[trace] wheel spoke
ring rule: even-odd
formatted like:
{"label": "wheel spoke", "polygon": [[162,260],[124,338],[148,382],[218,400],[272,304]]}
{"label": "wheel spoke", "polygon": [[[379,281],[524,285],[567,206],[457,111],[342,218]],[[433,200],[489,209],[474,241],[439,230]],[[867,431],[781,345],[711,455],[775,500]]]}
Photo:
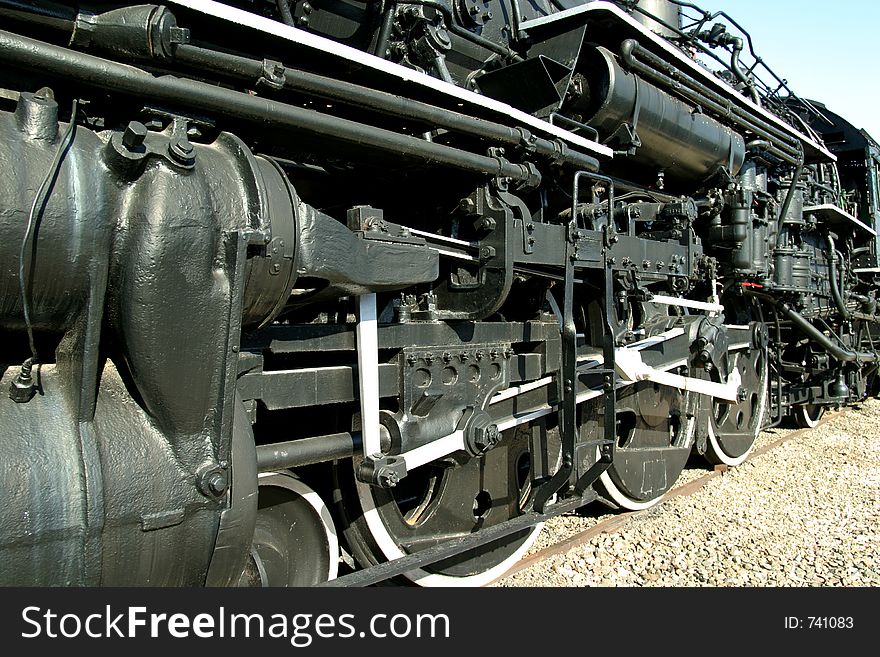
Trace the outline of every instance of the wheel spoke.
{"label": "wheel spoke", "polygon": [[317,493],[301,481],[284,472],[260,475],[258,512],[251,555],[252,561],[249,580],[265,586],[309,586],[337,577],[339,555],[337,535],[330,513]]}
{"label": "wheel spoke", "polygon": [[[362,512],[356,517],[349,517],[345,533],[356,559],[364,566],[380,563],[501,523],[521,514],[528,501],[530,490],[528,426],[507,431],[499,444],[480,457],[470,457],[460,454],[409,472],[396,489],[381,489],[356,481],[352,472],[337,472],[342,498],[356,503]],[[483,585],[503,573],[520,557],[536,538],[541,527],[535,527],[515,534],[464,555],[460,555],[407,574],[406,578],[423,586],[468,585]]]}
{"label": "wheel spoke", "polygon": [[[613,463],[596,483],[596,488],[602,498],[616,506],[629,510],[644,509],[656,504],[675,482],[683,469],[688,457],[693,433],[694,421],[688,406],[693,400],[693,394],[649,382],[639,382],[622,390],[619,397]],[[600,430],[598,421],[600,405],[596,404],[592,409],[598,420],[582,425],[582,431]]]}
{"label": "wheel spoke", "polygon": [[728,372],[732,373],[736,368],[741,379],[739,399],[735,402],[713,399],[713,411],[710,417],[706,456],[710,463],[732,466],[738,465],[744,461],[753,447],[762,428],[767,406],[767,399],[769,374],[766,353],[763,349],[744,349],[728,354]]}

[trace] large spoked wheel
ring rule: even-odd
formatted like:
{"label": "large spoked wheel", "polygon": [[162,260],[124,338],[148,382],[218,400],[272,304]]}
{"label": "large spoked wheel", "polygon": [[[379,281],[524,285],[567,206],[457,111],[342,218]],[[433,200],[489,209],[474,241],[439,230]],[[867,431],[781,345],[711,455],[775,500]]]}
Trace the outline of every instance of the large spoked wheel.
{"label": "large spoked wheel", "polygon": [[[394,489],[375,488],[356,480],[351,468],[340,465],[337,469],[337,482],[344,501],[340,510],[348,522],[344,534],[351,550],[361,566],[366,567],[404,556],[443,542],[466,536],[520,515],[531,503],[531,461],[527,428],[507,430],[498,445],[480,457],[456,456],[425,465],[409,473]],[[538,525],[467,552],[406,574],[405,578],[421,586],[480,586],[490,582],[508,570],[534,542],[542,527]],[[359,506],[361,514],[352,512],[351,503]]]}
{"label": "large spoked wheel", "polygon": [[[649,381],[641,381],[618,388],[612,464],[593,485],[601,501],[610,507],[633,511],[645,509],[657,504],[678,478],[688,460],[695,429],[695,394]],[[673,307],[631,302],[626,307],[617,307],[612,322],[615,332],[631,331],[654,318],[661,318],[674,311]],[[580,433],[588,439],[604,433],[603,414],[604,399],[596,399],[580,405]],[[601,345],[603,313],[599,303],[594,300],[582,307],[581,324],[592,345]],[[685,376],[692,376],[685,366],[677,371]]]}
{"label": "large spoked wheel", "polygon": [[767,406],[769,372],[765,350],[760,349],[743,349],[728,354],[728,371],[732,374],[735,368],[738,372],[741,380],[739,397],[737,403],[713,398],[705,458],[714,465],[736,466],[745,461],[752,449],[762,428]]}
{"label": "large spoked wheel", "polygon": [[692,394],[677,389],[647,381],[643,381],[623,388],[618,393],[615,439],[612,466],[599,477],[595,487],[601,499],[625,510],[641,510],[655,505],[675,482],[686,464],[689,454],[694,431],[694,419],[687,406],[692,402]]}
{"label": "large spoked wheel", "polygon": [[339,558],[338,541],[334,524],[329,511],[318,494],[299,479],[285,473],[260,474],[258,510],[248,575],[251,584],[266,586],[309,586],[337,577]]}
{"label": "large spoked wheel", "polygon": [[809,404],[797,406],[792,412],[792,415],[796,424],[800,428],[816,428],[824,415],[825,407],[820,405]]}

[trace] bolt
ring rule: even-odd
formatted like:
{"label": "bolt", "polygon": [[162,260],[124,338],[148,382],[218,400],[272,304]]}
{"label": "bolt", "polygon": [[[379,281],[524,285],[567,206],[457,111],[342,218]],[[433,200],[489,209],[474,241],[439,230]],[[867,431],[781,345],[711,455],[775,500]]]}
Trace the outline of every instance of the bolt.
{"label": "bolt", "polygon": [[478,451],[483,452],[487,451],[496,445],[501,440],[501,433],[496,424],[490,424],[484,427],[476,427],[474,435],[474,445]]}
{"label": "bolt", "polygon": [[194,147],[185,136],[174,137],[169,143],[168,150],[172,158],[179,163],[185,165],[189,165],[193,163],[194,159]]}
{"label": "bolt", "polygon": [[395,487],[399,483],[400,479],[398,474],[394,470],[390,471],[380,471],[377,476],[377,480],[380,486],[387,488]]}
{"label": "bolt", "polygon": [[443,363],[447,363],[451,362],[452,358],[452,354],[451,353],[447,351],[442,354],[442,360],[445,362]]}
{"label": "bolt", "polygon": [[469,360],[469,354],[466,352],[462,352],[460,355],[460,359],[462,363],[463,363]]}
{"label": "bolt", "polygon": [[32,377],[32,362],[29,358],[21,367],[18,375],[11,383],[9,389],[9,398],[16,403],[27,403],[34,397],[37,391],[37,387]]}
{"label": "bolt", "polygon": [[424,359],[427,364],[430,365],[434,362],[435,358],[434,354],[430,352],[429,352],[424,355]]}
{"label": "bolt", "polygon": [[483,359],[484,355],[484,354],[481,350],[477,350],[475,353],[475,358],[479,361]]}
{"label": "bolt", "polygon": [[417,359],[415,355],[414,354],[410,354],[405,358],[410,367],[415,366]]}
{"label": "bolt", "polygon": [[225,472],[221,471],[215,471],[209,475],[207,482],[208,489],[215,495],[220,496],[226,493],[229,485],[228,478]]}
{"label": "bolt", "polygon": [[499,355],[499,353],[497,349],[492,349],[489,354],[492,360],[497,360]]}
{"label": "bolt", "polygon": [[215,466],[201,473],[198,478],[198,487],[203,494],[210,497],[219,497],[225,494],[229,488],[229,479],[225,470]]}
{"label": "bolt", "polygon": [[141,123],[137,121],[130,121],[124,131],[122,137],[122,142],[125,148],[131,151],[138,150],[143,144],[147,135],[147,128]]}

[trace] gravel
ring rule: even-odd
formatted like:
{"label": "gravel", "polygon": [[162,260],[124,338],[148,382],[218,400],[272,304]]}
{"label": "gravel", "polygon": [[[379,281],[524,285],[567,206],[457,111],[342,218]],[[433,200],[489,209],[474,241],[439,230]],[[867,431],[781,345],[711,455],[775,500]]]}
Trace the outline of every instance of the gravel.
{"label": "gravel", "polygon": [[[856,407],[711,480],[696,494],[671,498],[649,510],[630,516],[619,531],[600,535],[562,555],[553,556],[497,582],[497,586],[880,586],[880,400],[872,399]],[[530,553],[560,541],[613,515],[593,504],[582,514],[553,518]],[[759,436],[758,447],[775,441],[792,430],[774,429]],[[706,468],[693,467],[683,472],[679,485],[705,474]]]}

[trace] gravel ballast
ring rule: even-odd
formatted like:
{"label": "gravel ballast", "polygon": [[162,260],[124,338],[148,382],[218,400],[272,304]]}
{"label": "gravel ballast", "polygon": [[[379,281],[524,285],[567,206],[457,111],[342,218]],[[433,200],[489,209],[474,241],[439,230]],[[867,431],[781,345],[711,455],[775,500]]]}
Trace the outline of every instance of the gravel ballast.
{"label": "gravel ballast", "polygon": [[[794,435],[790,440],[711,480],[694,495],[671,497],[652,509],[629,516],[619,531],[600,535],[562,555],[553,556],[498,581],[500,586],[880,586],[880,400],[871,399],[828,420],[817,428]],[[558,542],[610,516],[599,508],[584,517],[574,515],[551,519],[531,553]],[[757,447],[775,442],[792,430],[776,429],[761,434]],[[686,469],[678,483],[682,484],[706,473],[706,469]]]}

